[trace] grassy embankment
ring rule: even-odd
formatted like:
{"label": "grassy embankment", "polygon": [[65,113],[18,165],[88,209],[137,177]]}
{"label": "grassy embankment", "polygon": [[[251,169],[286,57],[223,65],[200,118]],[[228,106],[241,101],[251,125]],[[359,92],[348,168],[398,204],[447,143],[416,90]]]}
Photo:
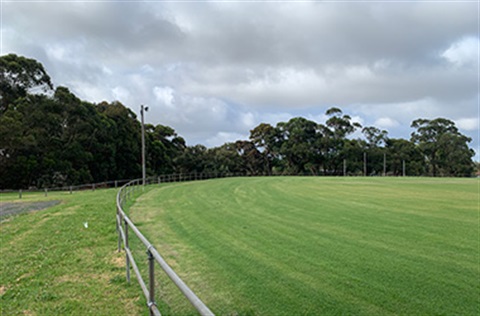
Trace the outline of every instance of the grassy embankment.
{"label": "grassy embankment", "polygon": [[[322,178],[281,177],[277,178],[237,178],[165,185],[142,195],[132,207],[132,218],[176,271],[207,305],[218,315],[346,315],[478,315],[480,304],[479,185],[477,179],[379,178]],[[193,314],[191,307],[164,277],[159,277],[160,309],[165,314]],[[106,247],[105,251],[111,253],[113,249]]]}
{"label": "grassy embankment", "polygon": [[23,200],[18,200],[18,194],[0,194],[0,202],[33,202],[49,200],[61,200],[60,204],[47,209],[4,218],[0,225],[0,315],[131,315],[148,314],[137,282],[127,285],[125,280],[124,253],[117,253],[117,241],[115,225],[115,200],[116,190],[99,190],[95,191],[75,192],[71,195],[67,193],[49,193],[47,198],[43,193],[23,193]]}

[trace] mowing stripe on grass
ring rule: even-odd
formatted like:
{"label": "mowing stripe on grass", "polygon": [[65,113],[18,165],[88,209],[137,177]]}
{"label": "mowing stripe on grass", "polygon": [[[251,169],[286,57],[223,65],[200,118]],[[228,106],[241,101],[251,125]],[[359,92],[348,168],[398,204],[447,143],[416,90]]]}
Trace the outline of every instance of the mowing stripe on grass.
{"label": "mowing stripe on grass", "polygon": [[[478,179],[381,178],[340,178],[278,177],[272,178],[233,178],[164,185],[141,196],[131,209],[133,220],[198,296],[217,314],[299,315],[338,314],[379,315],[398,314],[411,315],[454,314],[473,315],[478,312],[480,292],[478,222]],[[193,312],[169,286],[161,283],[161,298],[171,314],[188,314]]]}

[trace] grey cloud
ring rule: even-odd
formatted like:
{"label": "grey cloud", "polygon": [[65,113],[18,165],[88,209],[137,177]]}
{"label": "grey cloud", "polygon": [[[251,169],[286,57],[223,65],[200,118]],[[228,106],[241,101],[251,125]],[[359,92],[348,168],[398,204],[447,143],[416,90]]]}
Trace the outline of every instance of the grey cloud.
{"label": "grey cloud", "polygon": [[[261,5],[256,3],[238,5],[219,4],[215,17],[211,11],[201,13],[197,16],[191,15],[194,30],[190,33],[208,48],[200,53],[211,52],[212,62],[231,62],[254,65],[266,63],[270,65],[295,64],[313,66],[326,63],[361,63],[388,57],[408,63],[414,63],[419,59],[431,58],[431,54],[465,33],[476,31],[476,14],[470,10],[477,7],[467,4],[431,4],[427,6],[399,3],[371,4],[294,3]],[[429,11],[434,11],[434,17]]]}
{"label": "grey cloud", "polygon": [[161,59],[161,55],[168,56],[172,51],[172,47],[178,47],[182,39],[182,32],[174,22],[170,21],[159,5],[155,11],[136,3],[95,2],[89,3],[61,3],[48,2],[44,3],[6,3],[4,9],[6,13],[5,23],[14,27],[23,37],[38,38],[43,40],[35,44],[40,45],[50,42],[61,44],[74,41],[84,43],[86,49],[79,55],[80,59],[94,59],[126,65],[143,60],[155,58]]}
{"label": "grey cloud", "polygon": [[[376,121],[386,125],[409,125],[411,119],[421,116],[449,116],[470,129],[475,126],[469,118],[478,114],[476,108],[478,93],[478,58],[473,58],[472,49],[478,41],[477,3],[388,2],[360,3],[305,2],[299,3],[138,2],[14,3],[3,3],[3,53],[13,52],[35,58],[44,63],[56,84],[69,86],[84,99],[100,103],[96,98],[119,99],[137,111],[140,104],[152,105],[151,122],[169,124],[192,139],[219,140],[235,135],[246,135],[253,124],[277,117],[287,118],[295,115],[320,116],[328,106],[338,105],[372,124]],[[154,92],[154,87],[169,87],[174,95],[174,106],[163,105]]]}

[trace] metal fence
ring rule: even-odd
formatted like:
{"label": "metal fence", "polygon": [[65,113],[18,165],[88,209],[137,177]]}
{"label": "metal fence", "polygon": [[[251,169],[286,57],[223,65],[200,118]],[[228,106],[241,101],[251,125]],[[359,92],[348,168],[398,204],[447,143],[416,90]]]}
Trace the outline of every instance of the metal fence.
{"label": "metal fence", "polygon": [[[188,300],[201,315],[214,315],[210,309],[205,305],[171,268],[152,244],[148,241],[126,214],[124,210],[125,205],[128,200],[132,199],[136,191],[143,190],[142,179],[137,179],[129,182],[120,188],[117,194],[116,203],[117,210],[116,219],[116,223],[118,235],[118,251],[121,251],[122,243],[126,254],[126,277],[128,282],[130,282],[130,269],[132,268],[146,298],[148,307],[150,311],[150,315],[161,315],[155,300],[155,261],[180,290]],[[148,261],[148,287],[144,280],[136,263],[129,245],[129,240],[131,237],[131,231],[136,236],[144,246],[146,250]],[[170,175],[146,179],[146,185],[154,183],[185,181],[191,180],[192,176],[174,175],[176,176]]]}
{"label": "metal fence", "polygon": [[124,179],[125,180],[103,181],[105,182],[76,185],[58,187],[42,188],[41,189],[35,188],[15,190],[0,190],[0,193],[18,193],[20,199],[22,200],[23,194],[30,193],[44,193],[46,197],[50,192],[68,192],[71,194],[75,191],[80,191],[91,190],[93,191],[97,189],[117,188],[132,180],[128,179]]}

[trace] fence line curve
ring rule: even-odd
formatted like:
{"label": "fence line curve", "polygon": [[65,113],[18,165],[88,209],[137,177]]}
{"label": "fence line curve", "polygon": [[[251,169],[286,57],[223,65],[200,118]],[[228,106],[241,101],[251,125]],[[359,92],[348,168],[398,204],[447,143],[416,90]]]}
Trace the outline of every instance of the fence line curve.
{"label": "fence line curve", "polygon": [[[195,294],[175,272],[167,263],[157,250],[140,231],[126,214],[123,208],[128,199],[132,196],[135,191],[142,187],[142,179],[137,179],[129,182],[122,186],[118,192],[116,198],[116,206],[117,210],[116,219],[116,223],[118,235],[118,251],[121,251],[122,243],[126,254],[126,274],[127,282],[130,282],[130,265],[135,273],[138,281],[147,300],[147,304],[150,311],[150,315],[160,316],[161,314],[155,301],[155,277],[154,272],[155,262],[160,266],[163,271],[171,280],[199,313],[201,316],[213,316],[213,313]],[[149,273],[148,288],[139,270],[129,246],[129,234],[130,230],[140,240],[145,247],[149,262]],[[161,183],[161,178],[153,178],[154,181]],[[188,181],[180,177],[178,181]],[[151,184],[152,177],[146,182]]]}

